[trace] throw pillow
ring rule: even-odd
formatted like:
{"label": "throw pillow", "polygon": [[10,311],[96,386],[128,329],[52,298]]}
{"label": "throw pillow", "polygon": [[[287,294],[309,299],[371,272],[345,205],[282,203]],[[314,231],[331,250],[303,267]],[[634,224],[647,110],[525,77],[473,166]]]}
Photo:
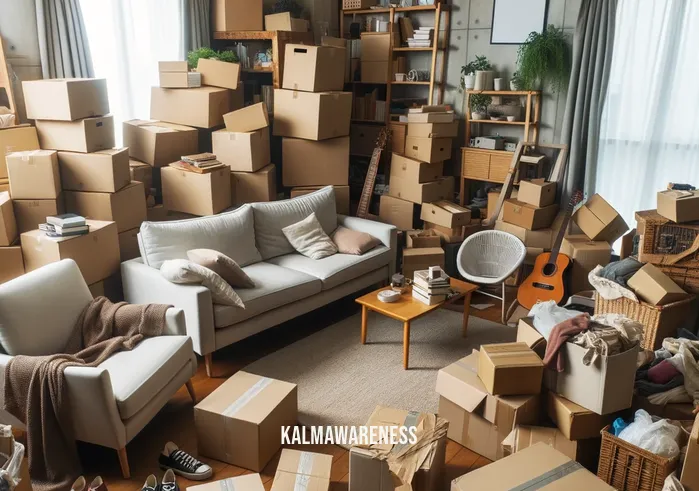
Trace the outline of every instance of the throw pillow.
{"label": "throw pillow", "polygon": [[187,251],[187,256],[190,261],[213,271],[223,278],[231,287],[246,288],[254,288],[255,284],[252,280],[233,259],[217,251],[209,249],[195,249]]}
{"label": "throw pillow", "polygon": [[283,228],[282,232],[294,249],[305,256],[315,260],[324,258],[337,253],[337,248],[330,238],[324,231],[320,223],[316,217],[315,213],[311,213],[308,217],[296,223]]}
{"label": "throw pillow", "polygon": [[177,259],[164,261],[160,269],[162,276],[173,283],[180,284],[199,284],[210,290],[213,303],[241,308],[245,308],[243,301],[228,283],[220,276],[211,270],[187,260]]}
{"label": "throw pillow", "polygon": [[339,253],[355,255],[361,255],[375,248],[380,242],[378,239],[366,233],[352,230],[340,225],[333,234],[332,239],[336,246]]}

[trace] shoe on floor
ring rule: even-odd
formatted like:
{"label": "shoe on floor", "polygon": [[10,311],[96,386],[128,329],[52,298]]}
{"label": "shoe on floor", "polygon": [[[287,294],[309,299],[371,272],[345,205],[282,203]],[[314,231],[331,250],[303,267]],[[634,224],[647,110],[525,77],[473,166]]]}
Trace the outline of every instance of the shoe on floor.
{"label": "shoe on floor", "polygon": [[108,491],[108,489],[102,478],[98,476],[94,478],[89,487],[89,491]]}
{"label": "shoe on floor", "polygon": [[179,491],[179,487],[177,484],[175,475],[173,469],[168,469],[163,476],[160,486],[160,491]]}
{"label": "shoe on floor", "polygon": [[177,474],[188,479],[197,481],[208,479],[212,476],[213,472],[211,467],[199,461],[186,452],[180,449],[172,442],[168,442],[165,446],[159,457],[159,464],[162,469],[171,469]]}
{"label": "shoe on floor", "polygon": [[71,487],[71,491],[84,491],[86,487],[86,481],[84,477],[80,475],[75,481]]}
{"label": "shoe on floor", "polygon": [[157,491],[158,489],[158,484],[157,479],[155,475],[151,474],[147,478],[142,487],[142,491]]}

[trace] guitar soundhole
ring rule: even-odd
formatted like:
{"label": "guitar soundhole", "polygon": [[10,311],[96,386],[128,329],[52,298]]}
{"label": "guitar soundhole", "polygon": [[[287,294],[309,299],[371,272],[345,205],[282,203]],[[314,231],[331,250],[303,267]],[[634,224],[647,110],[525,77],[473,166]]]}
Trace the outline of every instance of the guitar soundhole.
{"label": "guitar soundhole", "polygon": [[546,276],[552,276],[556,273],[557,269],[556,265],[551,263],[547,263],[543,268],[542,273]]}

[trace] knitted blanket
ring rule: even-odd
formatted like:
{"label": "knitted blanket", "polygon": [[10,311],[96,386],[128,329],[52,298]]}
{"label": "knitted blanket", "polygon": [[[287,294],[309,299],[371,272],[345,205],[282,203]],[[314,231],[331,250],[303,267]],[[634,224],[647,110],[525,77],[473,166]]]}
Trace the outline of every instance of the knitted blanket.
{"label": "knitted blanket", "polygon": [[26,425],[30,474],[35,490],[68,490],[81,471],[74,435],[64,373],[66,368],[76,366],[95,367],[117,352],[132,349],[145,337],[161,335],[165,327],[165,313],[169,305],[130,305],[122,302],[114,304],[103,296],[93,300],[82,312],[62,354],[43,356],[15,356],[5,367],[4,408]]}

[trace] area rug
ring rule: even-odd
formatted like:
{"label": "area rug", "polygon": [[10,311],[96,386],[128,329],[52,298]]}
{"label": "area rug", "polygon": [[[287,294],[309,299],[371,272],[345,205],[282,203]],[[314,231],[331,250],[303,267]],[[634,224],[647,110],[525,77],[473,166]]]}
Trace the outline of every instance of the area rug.
{"label": "area rug", "polygon": [[299,422],[303,425],[331,425],[358,426],[364,424],[376,406],[381,405],[424,412],[437,412],[438,398],[435,387],[438,370],[465,356],[483,344],[513,341],[516,336],[516,329],[470,316],[467,338],[461,336],[462,313],[441,309],[411,323],[410,370],[402,369],[402,323],[371,312],[368,319],[367,345],[360,344],[361,314],[357,314],[267,356],[246,367],[249,372],[298,384]]}

